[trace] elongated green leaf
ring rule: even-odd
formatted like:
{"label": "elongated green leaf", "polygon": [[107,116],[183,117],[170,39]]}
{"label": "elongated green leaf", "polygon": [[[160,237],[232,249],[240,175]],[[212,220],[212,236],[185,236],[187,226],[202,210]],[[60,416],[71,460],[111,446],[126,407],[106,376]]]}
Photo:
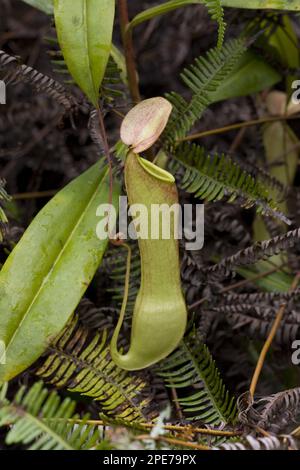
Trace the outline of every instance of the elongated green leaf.
{"label": "elongated green leaf", "polygon": [[114,44],[112,44],[111,51],[111,56],[116,64],[120,70],[120,76],[124,84],[128,85],[127,74],[126,63],[124,55]]}
{"label": "elongated green leaf", "polygon": [[143,22],[149,20],[153,18],[170,12],[178,8],[191,4],[199,4],[204,3],[200,0],[171,0],[159,5],[155,6],[143,11],[135,16],[130,23],[129,28],[131,29]]}
{"label": "elongated green leaf", "polygon": [[[6,347],[6,365],[0,365],[0,382],[9,380],[32,364],[43,352],[51,339],[59,333],[76,307],[100,263],[108,241],[98,239],[96,233],[97,218],[96,209],[102,203],[108,203],[109,185],[107,170],[100,171],[99,164],[96,164],[62,190],[44,207],[31,224],[5,263],[0,273],[0,339]],[[114,191],[114,204],[116,205],[119,192],[118,185]]]}
{"label": "elongated green leaf", "polygon": [[[298,0],[250,0],[246,1],[240,0],[222,0],[221,2],[223,7],[230,7],[252,9],[266,9],[270,8],[275,9],[280,9],[290,11],[300,11],[300,5]],[[183,7],[189,4],[200,4],[204,2],[201,0],[171,0],[163,3],[163,4],[152,7],[136,15],[130,23],[130,28],[132,28],[143,22],[167,13],[180,7]],[[53,0],[22,0],[25,2],[49,14],[53,13]]]}
{"label": "elongated green leaf", "polygon": [[224,21],[224,14],[223,9],[221,5],[220,0],[171,0],[154,7],[148,9],[143,11],[134,17],[128,26],[129,30],[133,28],[139,24],[152,18],[156,16],[165,14],[180,7],[192,4],[204,4],[207,8],[209,12],[211,17],[218,22],[219,27],[218,40],[218,47],[221,47],[224,39],[225,29],[226,25]]}
{"label": "elongated green leaf", "polygon": [[300,11],[300,5],[299,0],[222,0],[221,4],[225,7],[243,8],[250,9],[275,9],[295,11]]}
{"label": "elongated green leaf", "polygon": [[[124,83],[127,84],[127,76],[125,60],[123,53],[115,46],[112,43],[111,48],[111,55],[113,59],[118,66],[121,71],[121,77]],[[54,0],[23,0],[23,1],[36,8],[48,14],[54,14],[54,6],[53,4]]]}
{"label": "elongated green leaf", "polygon": [[[299,0],[222,0],[221,3],[223,7],[247,8],[250,9],[269,9],[267,8],[295,11],[300,11],[300,5]],[[171,0],[143,11],[135,16],[130,23],[129,28],[131,29],[145,21],[147,21],[153,18],[170,12],[178,8],[193,4],[203,4],[204,0]]]}
{"label": "elongated green leaf", "polygon": [[99,90],[105,71],[111,49],[112,37],[115,9],[115,0],[54,0],[54,13],[58,40],[66,63],[70,73],[76,82],[95,106],[98,104]]}
{"label": "elongated green leaf", "polygon": [[266,291],[273,292],[273,291],[280,292],[287,292],[291,287],[293,281],[293,277],[285,273],[281,272],[274,272],[265,276],[256,278],[264,273],[268,273],[274,266],[266,261],[261,261],[252,266],[244,267],[240,267],[236,270],[240,275],[246,279],[254,279],[252,283],[256,285],[262,289]]}
{"label": "elongated green leaf", "polygon": [[[278,57],[282,64],[288,67],[293,68],[298,68],[300,64],[299,63],[299,54],[298,39],[293,27],[293,25],[288,15],[284,15],[282,18],[282,25],[279,25],[273,33],[269,38],[268,42],[270,46],[276,50]],[[272,26],[266,31],[266,35],[270,34]]]}
{"label": "elongated green leaf", "polygon": [[262,59],[253,52],[248,50],[242,57],[235,69],[221,84],[218,89],[213,95],[214,102],[236,97],[244,96],[256,93],[272,86],[282,80],[281,75]]}
{"label": "elongated green leaf", "polygon": [[[55,391],[49,391],[43,387],[43,382],[35,382],[33,387],[26,389],[23,385],[15,395],[13,401],[9,401],[5,396],[0,398],[0,428],[10,425],[10,430],[6,436],[5,441],[7,445],[16,444],[23,444],[29,450],[88,450],[97,448],[100,438],[98,428],[85,422],[90,418],[87,413],[81,420],[79,415],[75,413],[76,403],[68,398],[61,399]],[[78,423],[76,427],[72,423],[72,421]],[[0,392],[2,396],[5,390]]]}
{"label": "elongated green leaf", "polygon": [[[280,24],[274,29],[273,24],[266,28],[264,22],[262,22],[261,29],[265,29],[263,35],[257,41],[259,46],[266,50],[267,56],[274,57],[285,69],[288,68],[296,70],[300,65],[300,56],[297,36],[294,30],[294,26],[288,15],[283,15]],[[286,93],[290,96],[293,90],[292,87],[292,82],[298,79],[297,72],[292,72],[286,75]]]}
{"label": "elongated green leaf", "polygon": [[47,14],[53,14],[53,0],[22,0],[26,3],[34,7],[43,11]]}

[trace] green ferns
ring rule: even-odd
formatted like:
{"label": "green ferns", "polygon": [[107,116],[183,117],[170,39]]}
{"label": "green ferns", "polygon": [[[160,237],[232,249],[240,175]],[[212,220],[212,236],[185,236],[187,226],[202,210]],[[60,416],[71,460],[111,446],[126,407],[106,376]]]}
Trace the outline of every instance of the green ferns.
{"label": "green ferns", "polygon": [[221,0],[203,0],[203,2],[206,6],[210,15],[213,20],[217,21],[218,25],[219,25],[218,38],[218,48],[221,48],[224,40],[225,31],[226,27],[226,24],[224,20],[224,11],[221,4]]}
{"label": "green ferns", "polygon": [[[212,156],[206,153],[205,149],[194,144],[183,142],[194,125],[201,117],[209,105],[213,103],[215,93],[234,69],[247,48],[245,39],[235,39],[223,45],[221,49],[216,48],[209,51],[205,57],[197,58],[193,64],[184,70],[181,76],[184,82],[192,92],[192,96],[189,102],[177,93],[168,94],[167,97],[173,106],[173,111],[163,136],[163,144],[170,157],[170,172],[179,173],[178,184],[184,189],[202,199],[209,201],[220,200],[224,197],[228,197],[230,203],[240,197],[242,207],[249,208],[255,205],[259,214],[276,217],[289,224],[289,220],[277,210],[275,201],[268,196],[272,183],[261,178],[255,178],[226,156],[217,154]],[[183,168],[184,172],[183,178],[179,170]]]}
{"label": "green ferns", "polygon": [[269,215],[279,215],[275,208],[275,203],[268,200],[268,189],[258,178],[254,178],[228,157],[223,154],[219,154],[209,155],[204,148],[195,144],[183,143],[174,151],[173,158],[170,163],[170,168],[174,175],[179,174],[178,181],[180,186],[185,190],[206,201],[213,201],[220,200],[227,196],[232,203],[237,197],[242,198],[242,206],[248,208],[256,204],[258,213]]}
{"label": "green ferns", "polygon": [[[75,414],[76,402],[69,398],[61,399],[55,391],[50,392],[44,388],[42,382],[36,382],[28,391],[24,386],[19,389],[12,402],[5,397],[6,389],[5,385],[0,392],[0,426],[11,426],[9,432],[7,433],[5,441],[7,445],[18,444],[23,444],[30,450],[85,450],[97,448],[100,437],[99,432],[97,427],[86,423],[89,417],[87,414],[80,420],[79,415]],[[75,427],[70,421],[78,422]]]}
{"label": "green ferns", "polygon": [[[5,213],[3,209],[0,204],[0,242],[4,241],[3,240],[3,229],[5,225],[8,221]],[[0,181],[0,201],[8,201],[11,199],[10,198],[4,188],[5,183],[4,182],[1,178]]]}
{"label": "green ferns", "polygon": [[128,30],[132,31],[134,27],[144,22],[156,17],[170,12],[178,8],[186,6],[190,4],[204,4],[207,8],[210,15],[213,20],[217,21],[219,26],[218,41],[218,46],[221,46],[223,41],[226,25],[224,21],[224,13],[221,0],[168,0],[170,1],[165,1],[158,5],[151,7],[146,10],[140,12],[130,21]]}
{"label": "green ferns", "polygon": [[36,372],[43,380],[59,388],[66,387],[69,391],[79,393],[86,396],[92,397],[95,401],[99,402],[104,413],[131,421],[146,421],[146,410],[151,398],[144,398],[143,394],[146,390],[146,384],[140,376],[129,373],[115,365],[111,359],[107,342],[106,332],[90,337],[88,330],[79,325],[76,315],[52,345],[50,354],[44,363]]}
{"label": "green ferns", "polygon": [[[189,336],[188,338],[182,341],[180,348],[162,363],[158,374],[163,377],[168,386],[183,391],[182,396],[178,396],[178,402],[186,416],[188,420],[200,420],[209,425],[214,426],[218,426],[222,423],[232,423],[236,417],[236,409],[235,400],[231,398],[226,390],[214,361],[212,358],[208,349],[199,339],[193,336]],[[197,391],[191,392],[191,387]]]}
{"label": "green ferns", "polygon": [[[124,293],[124,288],[126,273],[126,265],[127,253],[123,250],[119,250],[114,247],[110,247],[104,258],[101,269],[101,273],[110,280],[107,290],[111,295],[114,303],[119,310],[120,310],[122,304]],[[141,264],[139,252],[136,243],[131,243],[132,250],[132,254],[130,270],[130,283],[126,308],[126,316],[132,315],[135,303],[136,297],[138,293],[140,283],[141,271]]]}
{"label": "green ferns", "polygon": [[[124,93],[121,89],[122,83],[122,72],[113,55],[110,55],[100,89],[100,94],[107,104],[112,103],[117,98],[123,98]],[[59,48],[57,39],[52,37],[47,37],[46,40],[50,45],[49,55],[52,57],[51,62],[53,68],[53,72],[62,75],[62,81],[67,85],[75,83],[70,74],[60,49]]]}
{"label": "green ferns", "polygon": [[205,57],[201,57],[196,59],[194,64],[184,70],[181,76],[185,84],[189,87],[193,94],[189,103],[177,93],[168,94],[167,97],[174,107],[171,117],[164,133],[165,145],[168,149],[174,148],[174,142],[179,141],[185,137],[197,120],[199,120],[205,110],[213,101],[213,95],[226,77],[230,74],[246,49],[245,41],[241,39],[237,39],[228,42],[220,49],[216,48],[209,51]]}

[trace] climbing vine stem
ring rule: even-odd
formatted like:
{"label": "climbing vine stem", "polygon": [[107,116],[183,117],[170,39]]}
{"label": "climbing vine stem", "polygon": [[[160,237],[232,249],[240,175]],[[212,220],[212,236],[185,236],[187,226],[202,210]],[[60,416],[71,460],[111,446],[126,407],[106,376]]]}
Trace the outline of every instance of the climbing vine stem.
{"label": "climbing vine stem", "polygon": [[109,172],[109,198],[108,202],[110,206],[112,204],[113,184],[113,174],[112,161],[109,146],[107,135],[106,131],[103,117],[102,112],[99,105],[97,107],[97,112],[99,125],[99,129],[103,144],[105,156],[108,164]]}
{"label": "climbing vine stem", "polygon": [[235,123],[230,125],[218,128],[211,129],[197,133],[188,135],[188,136],[182,138],[177,141],[178,142],[190,141],[214,135],[220,134],[236,130],[254,126],[263,124],[268,123],[283,121],[296,120],[300,118],[299,114],[291,116],[268,116],[257,119]]}
{"label": "climbing vine stem", "polygon": [[128,28],[129,22],[128,7],[127,0],[118,0],[119,12],[122,40],[123,44],[126,63],[128,83],[131,96],[134,103],[136,104],[141,101],[141,98],[139,90],[135,57],[132,35],[132,31]]}
{"label": "climbing vine stem", "polygon": [[[286,306],[286,302],[279,307],[276,317],[269,334],[265,342],[259,357],[252,379],[250,387],[250,396],[252,400],[253,400],[258,381],[265,361],[266,356],[269,350],[277,332],[285,312]],[[293,292],[296,288],[299,282],[300,278],[300,273],[297,273],[289,290],[289,292]]]}

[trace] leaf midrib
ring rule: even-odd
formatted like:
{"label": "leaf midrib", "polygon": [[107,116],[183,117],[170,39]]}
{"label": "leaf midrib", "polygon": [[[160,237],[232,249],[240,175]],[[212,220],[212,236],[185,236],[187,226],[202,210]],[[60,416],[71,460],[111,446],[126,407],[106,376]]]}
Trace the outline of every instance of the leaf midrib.
{"label": "leaf midrib", "polygon": [[97,92],[95,86],[95,84],[93,78],[92,67],[90,57],[90,53],[88,35],[88,30],[87,26],[88,20],[88,0],[83,0],[83,7],[84,27],[84,39],[87,52],[87,62],[90,79],[90,81],[95,102],[94,104],[96,107],[97,97]]}
{"label": "leaf midrib", "polygon": [[[223,411],[219,408],[219,404],[217,401],[216,397],[212,394],[211,389],[207,381],[194,356],[192,352],[188,346],[185,341],[182,341],[183,348],[189,357],[199,378],[204,383],[205,389],[211,401],[213,407],[215,411],[219,416],[221,420],[227,423],[228,421],[227,417],[223,415]],[[214,364],[211,366],[214,367]]]}
{"label": "leaf midrib", "polygon": [[26,419],[30,421],[44,432],[57,443],[62,445],[65,450],[78,450],[69,444],[62,436],[58,434],[41,419],[40,419],[21,407],[19,407],[16,405],[10,405],[15,412],[18,417],[20,417],[20,412],[22,417],[19,419]]}
{"label": "leaf midrib", "polygon": [[73,227],[63,247],[57,256],[48,273],[44,278],[32,300],[30,304],[27,308],[21,320],[15,330],[12,336],[6,346],[6,353],[8,354],[9,349],[19,331],[30,312],[33,306],[36,302],[42,291],[44,287],[54,270],[54,269],[66,250],[73,236],[95,198],[97,194],[99,188],[99,184],[105,179],[108,173],[107,169],[99,182],[97,181],[95,190],[94,190],[88,203],[84,210]]}

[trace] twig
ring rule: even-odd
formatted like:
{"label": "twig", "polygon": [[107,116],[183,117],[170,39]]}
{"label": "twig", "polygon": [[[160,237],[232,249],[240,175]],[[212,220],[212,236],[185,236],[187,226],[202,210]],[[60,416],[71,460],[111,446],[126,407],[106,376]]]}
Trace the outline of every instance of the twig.
{"label": "twig", "polygon": [[[239,431],[224,431],[216,429],[210,429],[194,427],[191,425],[184,426],[176,425],[163,425],[162,427],[164,430],[181,433],[191,432],[196,434],[225,437],[235,437],[243,434]],[[111,425],[103,420],[91,420],[93,419],[84,421],[86,425],[104,426]],[[82,419],[77,419],[51,418],[50,420],[62,421],[70,423],[79,424],[83,422]],[[147,429],[151,429],[155,427],[157,423],[138,423],[139,427]]]}
{"label": "twig", "polygon": [[17,193],[11,196],[15,200],[37,199],[42,198],[47,198],[52,196],[56,194],[59,190],[60,189],[55,189],[57,190],[52,190],[36,192],[21,193]]}
{"label": "twig", "polygon": [[[258,381],[265,361],[266,356],[274,339],[275,336],[284,314],[286,307],[286,302],[280,306],[280,307],[276,315],[276,317],[270,332],[266,340],[259,357],[253,376],[251,381],[250,390],[250,395],[252,399],[253,399]],[[300,278],[300,272],[295,277],[291,286],[288,292],[293,292],[297,286]]]}
{"label": "twig", "polygon": [[[234,289],[245,286],[246,285],[251,282],[261,279],[271,274],[280,270],[281,270],[282,266],[282,264],[262,273],[260,273],[250,278],[239,281],[220,290],[219,294],[223,294]],[[208,297],[203,297],[203,298],[197,301],[196,301],[188,306],[188,309],[191,310],[197,307],[209,299]]]}
{"label": "twig", "polygon": [[[179,432],[183,433],[190,432],[197,434],[216,436],[225,437],[233,437],[241,435],[242,433],[238,431],[226,431],[210,429],[194,427],[190,425],[186,426],[172,425],[165,425],[164,424],[163,429],[175,432]],[[148,424],[142,424],[143,427],[148,428],[152,428],[156,425],[154,424],[150,424],[146,423]]]}
{"label": "twig", "polygon": [[235,137],[229,149],[229,154],[236,152],[242,141],[245,135],[247,127],[244,127],[242,128],[241,128]]}
{"label": "twig", "polygon": [[118,0],[119,10],[119,14],[121,29],[122,40],[123,44],[126,63],[128,83],[131,96],[135,104],[141,101],[138,83],[137,73],[133,43],[132,36],[132,32],[127,27],[129,23],[129,19],[128,10],[127,0]]}
{"label": "twig", "polygon": [[245,121],[218,128],[212,129],[205,131],[193,134],[177,140],[177,142],[181,142],[194,140],[210,136],[228,132],[233,130],[240,129],[266,123],[290,120],[299,119],[300,115],[295,115],[291,116],[269,116],[253,120]]}
{"label": "twig", "polygon": [[[97,109],[98,118],[100,134],[102,138],[104,151],[106,159],[108,164],[109,172],[109,198],[108,203],[111,207],[113,195],[113,174],[112,161],[110,151],[107,134],[106,131],[102,113],[99,104],[96,109]],[[109,225],[109,219],[108,221],[108,227]],[[108,216],[109,218],[110,214],[110,212]]]}
{"label": "twig", "polygon": [[291,435],[297,437],[295,438],[300,438],[300,426],[297,427],[297,428],[292,431]]}
{"label": "twig", "polygon": [[207,446],[201,444],[190,442],[186,442],[182,440],[167,437],[163,436],[158,436],[154,437],[147,434],[148,435],[141,435],[136,437],[137,440],[142,440],[140,441],[148,440],[152,440],[160,442],[165,442],[169,444],[171,444],[182,447],[186,447],[198,450],[202,450],[204,451],[211,450],[211,448]]}
{"label": "twig", "polygon": [[272,435],[269,432],[258,426],[255,426],[256,433],[257,432],[258,432],[264,436],[265,437],[269,437]]}
{"label": "twig", "polygon": [[256,388],[258,381],[260,375],[264,364],[267,353],[269,350],[275,336],[284,314],[286,306],[284,303],[279,309],[276,315],[276,317],[269,334],[262,349],[252,378],[250,388],[250,394],[253,399]]}
{"label": "twig", "polygon": [[172,399],[175,405],[175,408],[177,416],[179,420],[183,420],[183,415],[178,399],[177,393],[175,388],[173,387],[172,386],[171,391]]}

